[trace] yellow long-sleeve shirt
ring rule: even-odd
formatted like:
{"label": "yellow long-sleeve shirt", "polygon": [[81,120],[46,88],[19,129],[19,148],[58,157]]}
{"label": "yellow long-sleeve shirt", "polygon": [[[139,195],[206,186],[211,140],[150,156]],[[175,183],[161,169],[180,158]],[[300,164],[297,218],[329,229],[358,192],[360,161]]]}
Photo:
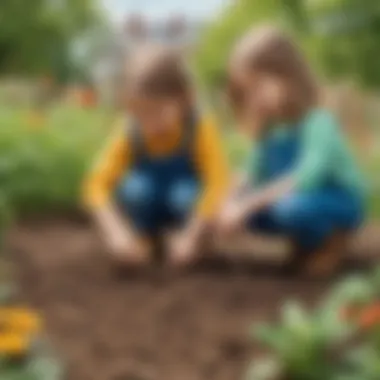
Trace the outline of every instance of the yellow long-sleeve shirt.
{"label": "yellow long-sleeve shirt", "polygon": [[[195,211],[197,215],[206,218],[211,217],[217,210],[228,189],[229,169],[227,159],[223,151],[221,138],[215,122],[209,117],[202,117],[196,127],[194,137],[194,164],[199,173],[203,189]],[[92,210],[103,206],[109,202],[112,193],[120,178],[127,173],[133,162],[131,142],[123,126],[117,129],[91,172],[85,181],[84,191],[85,203]],[[146,138],[144,144],[149,155],[154,156],[168,155],[177,150],[182,141],[184,126],[181,126],[163,140]]]}

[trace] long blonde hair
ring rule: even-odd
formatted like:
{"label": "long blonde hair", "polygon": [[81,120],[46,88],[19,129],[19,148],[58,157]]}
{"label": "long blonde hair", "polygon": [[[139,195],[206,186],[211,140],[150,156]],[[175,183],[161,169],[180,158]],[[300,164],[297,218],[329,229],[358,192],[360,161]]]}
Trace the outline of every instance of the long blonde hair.
{"label": "long blonde hair", "polygon": [[272,26],[262,26],[251,30],[238,41],[231,55],[228,70],[228,91],[230,102],[236,111],[241,105],[241,99],[244,95],[239,85],[235,80],[236,71],[245,70],[249,73],[258,72],[275,76],[282,80],[286,81],[290,84],[291,92],[287,98],[285,108],[294,115],[300,116],[317,103],[319,98],[319,90],[313,75],[306,60],[290,37],[287,36],[283,31]]}

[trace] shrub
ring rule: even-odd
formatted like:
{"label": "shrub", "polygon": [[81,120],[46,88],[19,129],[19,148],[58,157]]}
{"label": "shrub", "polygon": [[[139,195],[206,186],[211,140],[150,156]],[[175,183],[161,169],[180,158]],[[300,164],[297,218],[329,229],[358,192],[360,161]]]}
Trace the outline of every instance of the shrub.
{"label": "shrub", "polygon": [[[255,327],[255,334],[263,346],[269,350],[271,355],[254,363],[248,373],[248,380],[318,380],[323,378],[334,380],[374,380],[380,378],[380,269],[374,274],[368,278],[362,277],[352,277],[337,286],[323,301],[315,311],[308,312],[296,303],[287,303],[284,307],[280,323],[273,325],[263,325]],[[355,310],[354,315],[347,316],[347,310]]]}
{"label": "shrub", "polygon": [[0,122],[2,126],[0,134],[0,221],[5,221],[11,212],[17,215],[24,215],[37,212],[68,211],[75,210],[78,206],[80,184],[85,171],[106,133],[112,119],[109,113],[103,110],[84,110],[60,105],[49,110],[38,119],[30,119],[30,110],[14,110],[0,109]]}

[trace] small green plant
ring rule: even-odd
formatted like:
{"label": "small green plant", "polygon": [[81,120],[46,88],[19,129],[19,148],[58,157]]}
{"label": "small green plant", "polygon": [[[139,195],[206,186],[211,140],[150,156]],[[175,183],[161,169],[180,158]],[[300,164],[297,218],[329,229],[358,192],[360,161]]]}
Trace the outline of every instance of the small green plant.
{"label": "small green plant", "polygon": [[337,285],[315,310],[309,312],[296,302],[289,302],[284,306],[281,319],[278,323],[270,325],[265,324],[254,327],[254,335],[265,349],[269,351],[269,356],[256,360],[248,371],[247,380],[318,380],[322,379],[337,380],[380,380],[380,269],[372,275],[368,277],[360,276],[352,277]]}
{"label": "small green plant", "polygon": [[64,369],[62,365],[51,352],[51,348],[42,342],[38,342],[35,346],[30,354],[21,360],[10,360],[6,358],[0,358],[0,378],[3,380],[63,380],[65,375]]}

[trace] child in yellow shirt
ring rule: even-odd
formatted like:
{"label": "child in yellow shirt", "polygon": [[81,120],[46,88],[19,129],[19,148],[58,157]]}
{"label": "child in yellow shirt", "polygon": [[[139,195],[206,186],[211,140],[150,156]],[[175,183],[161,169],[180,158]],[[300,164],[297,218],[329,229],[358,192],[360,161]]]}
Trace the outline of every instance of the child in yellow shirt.
{"label": "child in yellow shirt", "polygon": [[217,127],[212,119],[202,114],[196,107],[196,98],[188,71],[180,55],[171,48],[160,47],[139,50],[129,63],[126,87],[127,111],[131,118],[116,131],[97,164],[88,177],[85,184],[85,197],[87,205],[101,229],[113,257],[129,265],[140,266],[148,263],[154,248],[153,239],[168,229],[174,231],[167,250],[169,260],[176,265],[187,265],[195,260],[203,234],[216,212],[228,186],[228,166]]}

